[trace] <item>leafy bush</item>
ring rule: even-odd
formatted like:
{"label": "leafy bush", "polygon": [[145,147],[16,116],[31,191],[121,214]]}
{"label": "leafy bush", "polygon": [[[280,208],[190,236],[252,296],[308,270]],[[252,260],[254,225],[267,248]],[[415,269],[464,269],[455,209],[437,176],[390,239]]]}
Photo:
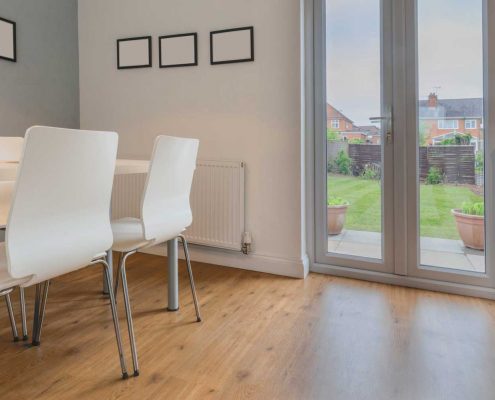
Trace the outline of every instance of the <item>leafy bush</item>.
{"label": "leafy bush", "polygon": [[419,132],[419,146],[426,146],[428,142],[428,140],[430,136],[430,130],[427,124],[424,121],[420,123]]}
{"label": "leafy bush", "polygon": [[378,180],[382,177],[381,176],[380,166],[375,164],[366,164],[361,176],[363,179],[370,180]]}
{"label": "leafy bush", "polygon": [[430,167],[426,179],[426,183],[430,185],[434,185],[442,183],[443,177],[441,172],[439,168],[434,167]]}
{"label": "leafy bush", "polygon": [[439,145],[469,145],[471,141],[472,137],[472,135],[470,134],[466,134],[456,133],[454,137],[442,140]]}
{"label": "leafy bush", "polygon": [[483,216],[484,214],[484,203],[482,202],[476,202],[478,203],[470,202],[464,202],[461,209],[462,213],[470,215]]}
{"label": "leafy bush", "polygon": [[338,153],[336,158],[334,162],[336,167],[337,172],[344,175],[350,175],[351,171],[351,165],[352,161],[351,159],[344,150],[340,150]]}
{"label": "leafy bush", "polygon": [[339,133],[331,129],[327,129],[327,140],[330,141],[336,141],[340,140],[340,136]]}
{"label": "leafy bush", "polygon": [[483,173],[484,167],[484,155],[482,151],[478,151],[476,154],[475,159],[475,171],[478,173]]}
{"label": "leafy bush", "polygon": [[332,161],[328,161],[327,164],[327,172],[330,173],[335,172],[335,167],[333,162]]}
{"label": "leafy bush", "polygon": [[333,197],[329,197],[327,202],[328,206],[334,206],[349,205],[349,202],[339,197],[337,197],[331,196]]}
{"label": "leafy bush", "polygon": [[353,139],[349,139],[348,142],[350,144],[365,144],[365,140],[361,138],[351,138]]}

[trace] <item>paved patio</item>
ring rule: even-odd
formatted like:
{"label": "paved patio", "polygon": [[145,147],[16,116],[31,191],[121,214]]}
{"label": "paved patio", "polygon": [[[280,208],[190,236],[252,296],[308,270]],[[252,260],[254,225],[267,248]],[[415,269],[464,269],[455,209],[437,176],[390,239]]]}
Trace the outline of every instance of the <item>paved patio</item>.
{"label": "paved patio", "polygon": [[[484,252],[470,249],[464,247],[462,241],[458,240],[445,239],[425,237],[421,237],[421,264],[426,265],[475,272],[485,272],[485,265]],[[373,232],[344,230],[341,234],[328,237],[328,251],[335,253],[374,258],[381,258],[381,234],[377,232]]]}

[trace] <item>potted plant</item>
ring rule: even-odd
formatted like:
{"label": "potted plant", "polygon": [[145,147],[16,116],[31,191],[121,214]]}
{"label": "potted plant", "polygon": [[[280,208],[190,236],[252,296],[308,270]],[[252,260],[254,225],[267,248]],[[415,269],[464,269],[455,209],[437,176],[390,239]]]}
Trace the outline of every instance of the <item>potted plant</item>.
{"label": "potted plant", "polygon": [[475,203],[471,202],[470,203],[464,202],[461,209],[453,209],[452,212],[455,218],[458,231],[460,237],[466,247],[484,251],[485,240],[484,239],[484,202],[479,202]]}
{"label": "potted plant", "polygon": [[333,235],[337,235],[341,233],[344,225],[345,221],[346,214],[349,203],[345,200],[339,197],[329,197],[327,205],[327,216],[328,234]]}

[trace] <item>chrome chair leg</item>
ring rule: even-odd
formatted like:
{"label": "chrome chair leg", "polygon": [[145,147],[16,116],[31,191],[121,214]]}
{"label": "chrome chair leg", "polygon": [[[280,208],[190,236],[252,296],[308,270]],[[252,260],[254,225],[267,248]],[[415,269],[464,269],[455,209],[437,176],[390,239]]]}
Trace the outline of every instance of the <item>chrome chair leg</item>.
{"label": "chrome chair leg", "polygon": [[184,235],[178,235],[182,243],[184,251],[187,267],[190,283],[194,304],[197,318],[197,322],[201,322],[202,318],[201,319],[200,308],[199,303],[197,298],[195,285],[191,265],[187,241]]}
{"label": "chrome chair leg", "polygon": [[139,371],[138,358],[136,346],[134,330],[133,328],[132,313],[130,303],[126,273],[126,261],[129,256],[136,253],[136,251],[131,251],[133,252],[123,253],[120,259],[119,268],[121,275],[122,284],[127,323],[132,356],[133,363],[134,369],[134,376],[139,376]]}
{"label": "chrome chair leg", "polygon": [[117,294],[118,290],[120,273],[121,267],[121,262],[123,258],[124,254],[119,252],[118,254],[119,260],[118,258],[118,263],[117,272],[115,277],[114,290],[115,301],[117,302]]}
{"label": "chrome chair leg", "polygon": [[122,341],[120,332],[120,328],[115,300],[114,292],[113,287],[112,278],[109,266],[104,259],[100,259],[92,262],[93,265],[98,264],[103,264],[106,278],[108,283],[110,302],[111,309],[115,332],[118,349],[121,368],[122,374],[122,379],[128,379],[128,374],[124,357],[123,350]]}
{"label": "chrome chair leg", "polygon": [[22,333],[23,335],[22,340],[27,342],[28,338],[27,328],[26,311],[25,294],[25,290],[23,287],[19,287],[20,303],[21,312],[22,326]]}
{"label": "chrome chair leg", "polygon": [[34,307],[33,318],[32,339],[32,345],[36,346],[35,342],[35,338],[37,337],[37,332],[39,325],[39,314],[40,310],[41,294],[41,285],[39,282],[35,287],[35,296]]}
{"label": "chrome chair leg", "polygon": [[8,293],[4,295],[6,303],[12,331],[13,337],[14,342],[18,342],[19,340],[16,324],[15,318],[14,316],[10,295],[10,293]]}
{"label": "chrome chair leg", "polygon": [[33,326],[32,346],[39,346],[40,344],[41,332],[43,324],[45,313],[49,287],[50,281],[48,280],[42,284],[38,284],[36,288],[35,311],[35,318]]}

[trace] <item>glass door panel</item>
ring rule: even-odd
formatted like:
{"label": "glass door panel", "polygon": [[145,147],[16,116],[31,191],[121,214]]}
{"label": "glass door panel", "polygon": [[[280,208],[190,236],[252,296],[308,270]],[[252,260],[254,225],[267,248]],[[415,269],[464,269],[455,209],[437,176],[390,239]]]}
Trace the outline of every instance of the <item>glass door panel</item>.
{"label": "glass door panel", "polygon": [[420,264],[424,266],[471,273],[485,273],[484,151],[485,147],[484,118],[484,47],[483,43],[484,5],[482,0],[417,0],[417,99],[418,210],[419,252]]}
{"label": "glass door panel", "polygon": [[356,256],[375,259],[382,259],[383,224],[382,211],[383,198],[382,193],[383,148],[382,143],[382,120],[378,117],[382,116],[382,50],[381,35],[382,17],[380,0],[326,0],[326,62],[327,84],[326,90],[327,136],[327,214],[328,252],[348,256]]}
{"label": "glass door panel", "polygon": [[317,106],[326,118],[318,121],[317,156],[317,229],[317,259],[322,263],[391,273],[393,266],[393,180],[392,105],[392,33],[391,0],[322,0],[321,6],[325,9],[322,33],[325,42],[321,47],[323,56],[320,62],[324,69],[321,82],[316,83],[316,91],[324,103]]}

